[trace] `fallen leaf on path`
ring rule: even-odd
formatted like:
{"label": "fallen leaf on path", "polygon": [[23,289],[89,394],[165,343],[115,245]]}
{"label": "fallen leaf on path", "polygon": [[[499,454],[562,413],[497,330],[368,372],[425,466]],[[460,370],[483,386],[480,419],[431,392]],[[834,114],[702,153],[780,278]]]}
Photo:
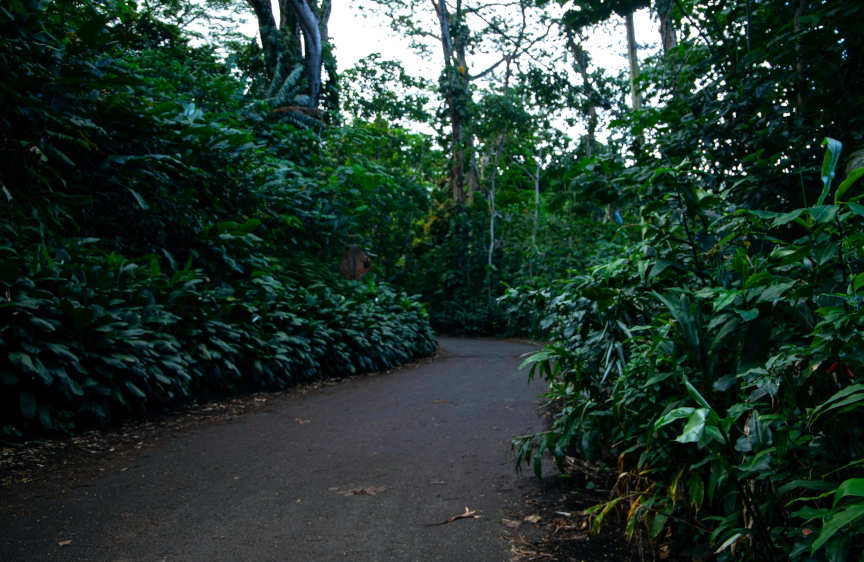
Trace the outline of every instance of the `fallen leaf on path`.
{"label": "fallen leaf on path", "polygon": [[300,425],[311,423],[311,419],[305,419],[301,418],[297,417],[299,418],[294,418],[294,421],[299,424],[302,424]]}
{"label": "fallen leaf on path", "polygon": [[524,520],[529,522],[532,523],[537,523],[541,520],[541,516],[539,515],[529,515],[524,517]]}
{"label": "fallen leaf on path", "polygon": [[502,519],[502,523],[506,526],[512,528],[516,528],[520,526],[522,522],[508,519],[504,518],[506,519]]}
{"label": "fallen leaf on path", "polygon": [[450,402],[447,400],[443,400],[439,399],[437,400],[433,400],[433,403],[436,404],[441,404]]}
{"label": "fallen leaf on path", "polygon": [[385,491],[387,487],[381,486],[369,486],[371,487],[359,488],[354,488],[346,490],[340,490],[337,488],[333,489],[337,494],[345,496],[375,496],[379,493]]}
{"label": "fallen leaf on path", "polygon": [[426,524],[426,526],[437,526],[447,524],[455,521],[461,519],[479,519],[481,516],[476,514],[476,510],[470,510],[466,505],[465,510],[462,514],[455,515],[443,521],[436,523]]}
{"label": "fallen leaf on path", "polygon": [[57,542],[58,546],[67,546],[71,544],[72,542],[72,540],[62,540]]}

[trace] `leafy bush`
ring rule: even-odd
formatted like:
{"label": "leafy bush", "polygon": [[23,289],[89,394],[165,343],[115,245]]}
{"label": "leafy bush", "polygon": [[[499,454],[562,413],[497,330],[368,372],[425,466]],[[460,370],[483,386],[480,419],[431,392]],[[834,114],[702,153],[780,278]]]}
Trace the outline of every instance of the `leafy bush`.
{"label": "leafy bush", "polygon": [[[362,214],[389,216],[392,200],[407,184],[415,194],[410,205],[423,206],[422,187],[385,166],[355,166],[314,131],[297,128],[264,103],[246,96],[243,83],[206,47],[192,48],[181,30],[126,2],[15,3],[0,12],[0,68],[5,80],[0,92],[0,199],[0,436],[14,438],[104,424],[120,416],[212,394],[278,388],[314,377],[383,369],[433,352],[435,345],[424,308],[416,301],[382,283],[357,284],[339,280],[336,268],[342,249],[358,237],[372,238]],[[334,138],[352,134],[339,129]]]}
{"label": "leafy bush", "polygon": [[[864,310],[860,296],[864,281],[864,211],[854,183],[864,174],[858,167],[832,192],[832,182],[841,144],[828,138],[817,203],[783,212],[737,208],[728,197],[693,188],[686,165],[659,170],[637,189],[638,210],[623,229],[630,234],[624,257],[594,267],[591,271],[544,294],[550,318],[543,326],[556,342],[528,359],[532,376],[543,376],[550,384],[550,395],[563,403],[550,431],[518,440],[519,462],[532,462],[539,472],[541,455],[547,450],[563,468],[566,454],[615,462],[620,469],[611,500],[595,509],[595,525],[601,525],[611,511],[622,509],[629,534],[641,532],[678,554],[696,557],[814,560],[858,559],[864,530],[864,480],[860,476],[864,439],[861,418],[864,407],[864,388],[857,380],[864,366]],[[513,294],[510,301],[539,296]]]}
{"label": "leafy bush", "polygon": [[6,358],[0,365],[0,383],[3,387],[1,428],[6,436],[28,435],[38,431],[67,431],[108,422],[117,417],[202,396],[260,389],[278,389],[313,378],[384,369],[433,352],[436,345],[421,305],[384,285],[343,283],[333,287],[322,284],[303,286],[284,282],[263,270],[255,272],[246,282],[230,285],[211,282],[200,270],[185,269],[162,273],[156,255],[135,263],[114,255],[88,262],[42,263],[42,270],[16,279],[0,307],[4,327],[0,341]]}

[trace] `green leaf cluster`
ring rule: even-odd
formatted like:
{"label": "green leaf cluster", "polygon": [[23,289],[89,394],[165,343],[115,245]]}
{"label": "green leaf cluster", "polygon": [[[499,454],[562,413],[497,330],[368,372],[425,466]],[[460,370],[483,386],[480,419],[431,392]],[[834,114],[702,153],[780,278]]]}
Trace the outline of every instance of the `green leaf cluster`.
{"label": "green leaf cluster", "polygon": [[[681,169],[659,171],[637,188],[640,205],[634,209],[622,258],[598,264],[586,274],[544,289],[545,315],[541,327],[556,343],[528,359],[532,376],[543,376],[550,384],[550,397],[563,404],[549,432],[517,440],[519,459],[537,466],[546,450],[563,468],[567,454],[617,462],[620,472],[612,501],[596,511],[597,525],[616,506],[628,505],[627,532],[643,529],[652,540],[669,542],[677,552],[755,559],[840,559],[854,557],[864,531],[859,490],[863,444],[860,420],[864,397],[859,381],[864,365],[864,319],[859,280],[864,262],[861,214],[854,187],[828,181],[825,199],[836,201],[780,212],[750,210],[684,184]],[[536,291],[512,291],[501,302],[516,309],[539,300]],[[828,140],[825,176],[833,176],[841,144]]]}

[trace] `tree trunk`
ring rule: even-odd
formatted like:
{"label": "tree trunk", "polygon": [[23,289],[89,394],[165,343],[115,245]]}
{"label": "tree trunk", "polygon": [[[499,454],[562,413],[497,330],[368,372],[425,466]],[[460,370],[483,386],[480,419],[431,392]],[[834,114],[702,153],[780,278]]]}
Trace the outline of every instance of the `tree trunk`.
{"label": "tree trunk", "polygon": [[795,35],[794,45],[796,65],[795,89],[796,91],[796,108],[798,115],[803,115],[805,108],[804,90],[806,82],[804,78],[803,62],[802,58],[800,37],[798,35],[801,31],[801,26],[800,19],[807,7],[807,0],[800,0],[795,8],[793,18],[793,28]]}
{"label": "tree trunk", "polygon": [[670,18],[673,0],[661,0],[657,5],[657,11],[659,23],[661,39],[661,44],[663,49],[664,57],[667,57],[670,50],[677,46],[677,38],[676,33]]}
{"label": "tree trunk", "polygon": [[[642,96],[639,87],[639,80],[640,72],[635,34],[635,29],[632,11],[625,15],[625,22],[627,38],[628,56],[630,67],[631,102],[634,113],[642,110]],[[644,140],[640,132],[635,135],[632,150],[634,155],[638,160]],[[614,217],[614,209],[612,203],[606,206],[604,221],[608,222],[612,222]]]}
{"label": "tree trunk", "polygon": [[[470,149],[473,145],[473,139],[466,143],[464,128],[464,117],[458,97],[460,93],[466,96],[468,91],[464,41],[454,41],[445,0],[438,0],[434,5],[439,22],[444,63],[445,89],[444,96],[447,104],[451,127],[452,140],[450,185],[454,201],[461,204],[466,202],[466,152],[470,153]],[[469,179],[469,188],[472,192],[477,186],[476,170],[472,165],[467,172]],[[457,5],[457,22],[461,15],[461,0]]]}
{"label": "tree trunk", "polygon": [[587,133],[585,137],[586,151],[586,156],[590,159],[593,155],[593,147],[595,142],[598,117],[594,100],[595,94],[590,82],[588,72],[588,57],[587,53],[581,46],[576,44],[571,35],[568,39],[568,45],[575,59],[588,99],[588,116]]}
{"label": "tree trunk", "polygon": [[640,73],[637,49],[635,37],[635,29],[633,17],[633,12],[629,12],[625,17],[625,22],[627,37],[628,55],[630,66],[630,75],[631,97],[632,108],[636,111],[641,110],[642,105],[641,94],[639,90],[638,81]]}
{"label": "tree trunk", "polygon": [[285,40],[288,46],[288,51],[298,59],[302,57],[302,51],[301,40],[302,32],[293,9],[289,4],[290,0],[279,0],[280,16],[279,29],[283,32]]}
{"label": "tree trunk", "polygon": [[454,201],[461,204],[466,202],[464,164],[465,160],[462,145],[462,139],[463,133],[461,116],[459,112],[455,107],[451,94],[448,98],[450,106],[449,114],[451,119],[452,139],[453,144],[450,182],[453,195]]}
{"label": "tree trunk", "polygon": [[247,0],[253,9],[258,20],[266,69],[272,81],[285,80],[290,74],[292,65],[296,59],[302,56],[304,60],[304,73],[306,80],[306,98],[304,105],[317,110],[319,105],[321,89],[321,77],[324,45],[327,41],[327,28],[331,7],[331,0],[325,0],[315,9],[305,0],[279,0],[281,28],[276,26],[271,0]]}
{"label": "tree trunk", "polygon": [[[317,108],[319,103],[321,84],[321,70],[323,62],[322,23],[309,5],[306,0],[289,0],[292,6],[303,36],[306,75],[309,101],[309,107]],[[325,1],[322,5],[322,14],[329,18],[329,1]],[[323,26],[326,30],[326,19]]]}
{"label": "tree trunk", "polygon": [[269,0],[248,0],[256,15],[258,22],[266,69],[271,79],[283,73],[282,64],[289,64],[286,55],[286,46],[283,42],[280,31],[276,24],[271,5]]}
{"label": "tree trunk", "polygon": [[496,203],[495,199],[496,191],[496,180],[497,172],[493,170],[493,175],[491,180],[489,193],[488,196],[490,215],[490,238],[488,250],[488,258],[487,262],[490,274],[493,263],[493,255],[495,244],[495,221]]}
{"label": "tree trunk", "polygon": [[492,275],[493,259],[495,244],[495,228],[496,206],[496,189],[498,169],[503,148],[504,141],[506,137],[506,132],[501,132],[498,136],[492,171],[488,196],[490,215],[490,235],[487,266],[488,294],[489,303],[491,307],[492,293]]}
{"label": "tree trunk", "polygon": [[540,162],[538,157],[534,177],[534,185],[535,199],[533,224],[532,235],[532,248],[536,251],[537,244],[536,240],[539,220],[540,192],[539,188],[540,166]]}

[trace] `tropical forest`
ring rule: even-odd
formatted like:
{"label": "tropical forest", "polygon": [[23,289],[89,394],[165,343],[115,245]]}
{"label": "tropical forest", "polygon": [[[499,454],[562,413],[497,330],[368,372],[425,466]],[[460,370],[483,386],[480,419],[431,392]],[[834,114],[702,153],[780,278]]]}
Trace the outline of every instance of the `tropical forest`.
{"label": "tropical forest", "polygon": [[[554,493],[592,492],[579,541],[611,540],[635,560],[864,561],[864,4],[858,0],[52,0],[2,0],[0,10],[0,446],[0,470],[27,451],[226,401],[285,396],[291,409],[351,387],[364,397],[286,417],[292,431],[317,431],[326,417],[360,443],[370,431],[386,442],[396,427],[441,423],[437,412],[497,408],[501,373],[470,388],[448,383],[397,419],[376,408],[374,432],[348,420],[367,400],[386,399],[407,409],[414,392],[370,389],[422,369],[443,369],[478,353],[457,384],[488,371],[506,354],[527,418],[546,417],[528,430],[479,416],[465,427],[502,427],[501,453],[470,453],[506,464],[499,478],[558,483]],[[419,545],[372,556],[363,537],[336,553],[225,551],[214,559],[185,551],[87,551],[60,523],[49,541],[62,560],[505,560],[489,554],[423,555]],[[427,515],[416,533],[466,533],[487,525],[497,541],[499,515],[470,509],[459,496],[454,517]],[[398,484],[362,480],[362,464],[355,464],[356,486],[321,492],[352,507],[396,500]],[[316,472],[300,462],[333,437],[318,434],[302,454],[278,456],[278,447],[298,442],[288,432],[255,453],[302,481]],[[3,520],[0,559],[24,560],[11,528],[49,530],[24,508]],[[474,433],[443,427],[442,457]],[[521,560],[606,560],[608,556],[549,552]],[[280,509],[298,510],[316,500],[309,494],[288,499]],[[335,24],[337,17],[373,25],[377,35]],[[437,443],[414,432],[409,457]],[[400,478],[424,468],[398,461]],[[423,481],[441,492],[451,477]],[[2,486],[27,486],[27,479],[9,477]]]}

